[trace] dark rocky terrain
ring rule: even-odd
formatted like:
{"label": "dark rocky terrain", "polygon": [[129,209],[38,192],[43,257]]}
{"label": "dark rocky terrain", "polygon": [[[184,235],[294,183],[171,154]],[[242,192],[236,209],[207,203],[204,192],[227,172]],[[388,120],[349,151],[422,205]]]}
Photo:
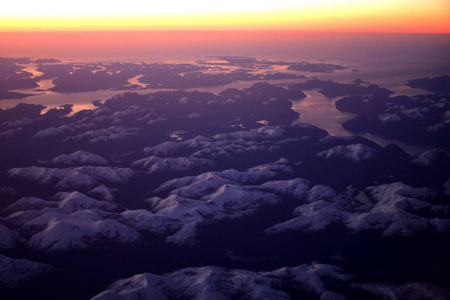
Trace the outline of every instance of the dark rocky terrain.
{"label": "dark rocky terrain", "polygon": [[[71,103],[47,110],[43,105],[21,103],[10,109],[0,109],[0,298],[9,299],[265,299],[450,299],[450,214],[449,99],[444,90],[412,97],[394,95],[387,89],[360,81],[345,83],[309,79],[304,82],[280,85],[262,82],[243,89],[226,89],[219,93],[175,90],[141,94],[133,92],[121,93],[104,102],[97,100],[95,109],[73,113]],[[298,73],[254,73],[245,69],[285,65],[288,69],[309,68],[307,72],[329,72],[345,68],[333,64],[316,65],[258,60],[244,57],[220,57],[218,62],[191,64],[66,64],[51,59],[36,60],[45,79],[55,78],[53,91],[72,92],[101,89],[140,89],[127,85],[128,79],[141,74],[139,81],[146,85],[181,89],[200,85],[216,85],[242,80],[269,80],[271,76],[295,79],[305,76]],[[360,136],[338,137],[307,123],[295,123],[300,114],[292,110],[292,101],[302,101],[311,88],[329,97],[342,97],[336,103],[337,109],[356,114],[344,127],[355,132],[369,132],[430,145],[437,148],[412,156],[393,143],[384,147]],[[37,79],[23,72],[19,65],[29,61],[2,59],[4,79],[14,72],[13,81],[23,87],[35,86]],[[214,69],[232,66],[237,70],[222,72]]]}

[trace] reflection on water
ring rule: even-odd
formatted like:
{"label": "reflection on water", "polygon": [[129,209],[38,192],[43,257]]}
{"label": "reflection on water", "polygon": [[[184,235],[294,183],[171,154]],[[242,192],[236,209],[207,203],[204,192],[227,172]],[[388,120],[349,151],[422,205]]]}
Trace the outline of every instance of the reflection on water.
{"label": "reflection on water", "polygon": [[138,75],[128,80],[129,84],[132,85],[136,85],[141,87],[144,88],[147,86],[139,81],[139,79],[144,76],[142,75]]}
{"label": "reflection on water", "polygon": [[[293,101],[293,110],[300,113],[299,119],[293,124],[301,122],[309,123],[326,130],[330,135],[341,136],[350,136],[355,134],[344,129],[342,123],[353,118],[354,114],[338,111],[335,107],[335,102],[342,97],[327,97],[315,90],[305,91],[306,99]],[[82,110],[95,108],[91,101],[104,101],[120,93],[116,90],[103,90],[90,92],[70,93],[58,93],[47,90],[54,86],[51,79],[38,81],[39,89],[24,89],[16,91],[27,93],[34,93],[43,89],[46,91],[21,100],[20,102],[39,104],[46,106],[45,112],[51,108],[66,104],[73,104],[73,114]],[[320,74],[314,73],[303,73],[309,77],[313,77],[341,82],[350,82],[358,78],[380,84],[380,81],[376,82],[378,77],[376,72],[354,72],[348,69],[341,72]],[[431,149],[431,147],[403,142],[396,140],[368,134],[359,134],[383,147],[394,142],[409,154],[416,154]],[[414,89],[404,85],[408,77],[404,74],[398,79],[390,81],[382,80],[382,86],[389,88],[398,94],[411,95],[423,94],[423,90]],[[242,89],[249,88],[260,80],[254,81],[239,81],[219,86],[184,89],[189,92],[193,91],[208,92],[217,94],[229,88]],[[266,80],[270,83],[285,86],[291,83],[305,82],[309,79],[282,79],[280,80]],[[132,91],[140,94],[144,94],[162,91],[170,91],[174,89],[143,89]],[[16,106],[18,100],[4,100],[0,102],[0,106],[4,108]],[[138,75],[128,80],[130,84],[146,87],[138,79],[143,75]],[[26,69],[33,72],[36,76],[40,76],[35,66]],[[172,137],[178,139],[178,134]]]}
{"label": "reflection on water", "polygon": [[359,134],[359,135],[372,141],[383,147],[389,144],[396,144],[406,152],[410,154],[414,155],[433,149],[434,147],[423,145],[412,143],[403,142],[396,139],[392,139],[381,136],[378,136],[367,133],[363,134]]}
{"label": "reflection on water", "polygon": [[43,75],[43,73],[37,70],[39,66],[37,65],[39,64],[19,64],[19,65],[25,68],[22,70],[33,74],[32,78],[38,77]]}
{"label": "reflection on water", "polygon": [[[357,135],[349,131],[348,131],[341,126],[345,121],[352,119],[355,115],[350,113],[342,112],[335,108],[335,102],[341,97],[332,98],[327,97],[317,91],[306,91],[307,98],[299,101],[293,101],[293,110],[300,113],[299,119],[293,122],[294,124],[302,122],[303,123],[309,123],[325,130],[331,135],[338,136],[346,136]],[[397,140],[365,133],[366,134],[356,134],[374,142],[383,147],[389,144],[396,144],[405,151],[413,155],[432,149],[432,147],[411,143],[402,142]]]}
{"label": "reflection on water", "polygon": [[329,98],[325,96],[317,91],[304,91],[308,98],[298,101],[293,101],[293,110],[300,113],[299,119],[293,123],[303,122],[304,123],[310,123],[318,127],[327,130],[328,134],[339,136],[348,136],[353,134],[341,127],[342,123],[354,117],[355,115],[338,111],[334,106],[334,104],[338,98]]}
{"label": "reflection on water", "polygon": [[[227,89],[233,88],[236,89],[243,89],[248,88],[257,83],[261,82],[261,80],[256,80],[254,81],[239,81],[232,83],[219,86],[211,87],[206,87],[194,88],[186,89],[186,91],[193,91],[208,92],[212,93],[217,94]],[[272,84],[279,85],[286,85],[286,84],[302,82],[306,81],[306,79],[281,79],[279,80],[264,80],[264,82],[268,82]]]}
{"label": "reflection on water", "polygon": [[[1,45],[0,56],[7,57],[48,57],[60,59],[64,63],[82,62],[86,63],[101,62],[180,62],[195,63],[201,61],[216,65],[208,72],[220,72],[219,66],[231,70],[237,67],[221,65],[227,62],[216,57],[231,55],[247,56],[277,61],[321,61],[345,66],[346,70],[333,73],[299,73],[311,77],[348,83],[358,78],[387,88],[398,94],[411,96],[428,92],[404,86],[408,79],[438,76],[450,73],[450,35],[430,34],[323,34],[291,32],[85,32],[53,33],[0,32]],[[95,100],[105,101],[122,91],[103,90],[91,92],[69,93],[57,93],[47,90],[54,86],[51,79],[38,81],[39,88],[16,91],[37,95],[18,100],[0,100],[0,108],[12,107],[21,102],[45,105],[47,109],[65,104],[74,104],[73,111],[95,108],[91,102]],[[328,98],[315,91],[307,91],[308,98],[293,102],[293,109],[302,114],[297,122],[308,122],[326,130],[333,135],[344,136],[352,134],[340,126],[354,115],[335,110],[334,104],[337,98]],[[259,81],[240,81],[220,86],[185,89],[216,93],[231,88],[244,89]],[[416,153],[428,148],[373,136],[365,135],[382,146],[394,142],[400,145],[409,152]],[[35,77],[43,75],[37,69],[39,64],[22,65]],[[269,71],[288,72],[285,66],[280,65],[269,69],[256,69],[252,72],[265,72]],[[274,84],[284,84],[304,81],[304,79],[292,80],[269,80]],[[139,80],[141,74],[128,80],[129,84],[145,87]],[[142,94],[171,89],[143,89],[132,91]],[[94,72],[106,69],[102,66]]]}
{"label": "reflection on water", "polygon": [[37,83],[39,86],[38,90],[39,89],[46,90],[46,91],[52,88],[56,85],[53,84],[53,79],[47,79],[38,81]]}

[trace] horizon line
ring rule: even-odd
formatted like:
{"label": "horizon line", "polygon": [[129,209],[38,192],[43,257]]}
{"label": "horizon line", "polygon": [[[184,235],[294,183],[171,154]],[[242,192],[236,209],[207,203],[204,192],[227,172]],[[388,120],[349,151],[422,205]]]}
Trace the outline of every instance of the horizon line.
{"label": "horizon line", "polygon": [[445,34],[450,34],[450,31],[441,32],[439,31],[340,31],[318,30],[275,29],[95,29],[91,30],[81,29],[44,29],[29,30],[31,29],[23,30],[4,30],[0,29],[0,33],[59,33],[76,32],[80,33],[82,32],[86,33],[127,32],[193,32],[203,33],[214,32],[232,32],[241,33],[246,32],[273,33],[275,32],[292,33],[327,34]]}

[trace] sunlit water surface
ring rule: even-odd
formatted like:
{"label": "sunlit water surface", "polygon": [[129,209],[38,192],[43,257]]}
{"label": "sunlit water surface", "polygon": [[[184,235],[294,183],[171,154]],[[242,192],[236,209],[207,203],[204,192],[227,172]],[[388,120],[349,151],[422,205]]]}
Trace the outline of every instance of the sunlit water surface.
{"label": "sunlit water surface", "polygon": [[[397,94],[411,96],[428,92],[405,86],[406,81],[410,79],[450,74],[450,35],[430,34],[322,34],[286,32],[129,32],[49,33],[3,32],[0,36],[3,44],[0,49],[0,57],[17,57],[56,58],[66,62],[180,62],[213,61],[216,56],[229,55],[251,56],[261,59],[336,63],[345,66],[346,70],[329,73],[301,73],[307,76],[340,82],[350,82],[358,78],[388,88]],[[293,109],[302,114],[297,122],[307,122],[327,130],[331,135],[343,136],[352,135],[340,126],[345,121],[351,119],[354,115],[337,111],[334,105],[337,98],[328,98],[316,91],[306,91],[307,99],[293,102]],[[31,90],[16,90],[23,93],[36,93],[37,95],[22,99],[0,101],[0,108],[12,107],[21,102],[45,105],[47,109],[69,103],[74,105],[74,112],[84,109],[93,109],[92,100],[104,101],[123,91],[104,90],[92,92],[70,93],[57,93],[46,90],[53,86],[52,79],[38,81],[39,88]],[[377,136],[364,135],[382,146],[394,142],[410,153],[417,153],[430,148],[425,146],[409,144]],[[241,81],[221,86],[186,89],[217,93],[228,88],[248,88],[256,81]],[[26,65],[26,70],[37,76],[41,75],[35,64]],[[285,84],[305,80],[271,80],[273,84]],[[139,95],[168,89],[145,89],[136,91]],[[138,76],[129,80],[129,84],[139,84]]]}

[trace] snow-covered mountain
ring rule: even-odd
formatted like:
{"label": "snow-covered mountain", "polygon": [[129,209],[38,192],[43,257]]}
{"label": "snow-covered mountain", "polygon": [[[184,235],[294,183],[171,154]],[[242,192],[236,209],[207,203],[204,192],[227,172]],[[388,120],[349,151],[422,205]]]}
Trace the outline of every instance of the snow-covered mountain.
{"label": "snow-covered mountain", "polygon": [[[421,123],[434,110],[442,118],[432,136],[444,135],[447,95],[431,96],[430,111],[424,110],[425,97],[391,96],[391,91],[359,81],[347,84],[313,79],[297,84],[258,83],[245,89],[229,89],[217,94],[207,92],[159,91],[151,94],[123,93],[103,102],[95,102],[95,109],[73,112],[70,105],[45,111],[43,106],[25,103],[0,112],[0,298],[73,299],[250,299],[447,299],[450,274],[447,254],[450,249],[450,159],[446,150],[434,149],[411,155],[394,144],[382,146],[361,136],[333,136],[313,125],[298,122],[298,113],[292,110],[292,100],[301,101],[307,96],[301,90],[315,89],[324,95],[347,97],[336,102],[337,107],[361,114],[353,122],[374,122],[386,130],[400,122]],[[149,85],[158,78],[147,69],[165,70],[174,81],[163,83],[183,86],[203,76],[224,82],[244,77],[248,80],[260,76],[244,70],[229,73],[220,80],[207,72],[205,65],[148,65],[144,63],[130,65],[66,66],[42,67],[42,72],[52,74],[47,68],[68,68],[67,73],[87,67],[92,75],[110,67],[130,73],[148,70],[141,78]],[[224,67],[267,68],[292,66],[268,61],[225,58]],[[421,108],[408,107],[417,102]],[[58,90],[65,87],[57,81]]]}

